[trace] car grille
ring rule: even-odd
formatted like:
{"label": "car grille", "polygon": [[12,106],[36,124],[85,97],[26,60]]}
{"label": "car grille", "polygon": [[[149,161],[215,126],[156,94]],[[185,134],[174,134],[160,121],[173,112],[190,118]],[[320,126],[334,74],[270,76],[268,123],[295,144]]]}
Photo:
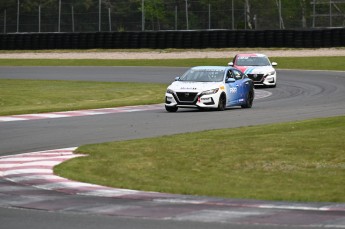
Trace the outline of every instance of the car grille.
{"label": "car grille", "polygon": [[262,82],[264,78],[264,74],[248,74],[248,77],[251,79],[255,82]]}
{"label": "car grille", "polygon": [[198,93],[186,92],[177,92],[176,94],[177,96],[179,101],[184,102],[191,102],[195,101],[197,94]]}

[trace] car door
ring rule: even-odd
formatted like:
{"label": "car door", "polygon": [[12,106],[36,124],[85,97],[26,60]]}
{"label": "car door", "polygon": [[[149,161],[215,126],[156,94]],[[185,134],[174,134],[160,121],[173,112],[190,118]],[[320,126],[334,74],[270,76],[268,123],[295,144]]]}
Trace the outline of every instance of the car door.
{"label": "car door", "polygon": [[240,87],[240,82],[241,81],[237,80],[239,71],[234,72],[234,70],[228,70],[227,74],[226,83],[227,101],[227,106],[230,106],[238,104]]}
{"label": "car door", "polygon": [[244,86],[244,74],[240,71],[236,69],[233,69],[231,70],[235,79],[235,81],[233,87],[236,87],[236,89],[233,89],[234,93],[233,100],[231,103],[233,105],[240,105],[243,101],[245,89]]}

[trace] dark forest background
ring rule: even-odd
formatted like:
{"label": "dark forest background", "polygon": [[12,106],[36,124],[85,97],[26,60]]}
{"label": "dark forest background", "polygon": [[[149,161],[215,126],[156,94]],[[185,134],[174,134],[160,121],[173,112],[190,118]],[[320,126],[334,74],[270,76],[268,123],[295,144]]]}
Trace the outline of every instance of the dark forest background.
{"label": "dark forest background", "polygon": [[334,27],[345,27],[345,0],[340,0],[0,0],[0,33],[31,32],[63,32],[134,31],[191,30],[233,29],[238,30],[244,29],[251,30],[300,29]]}

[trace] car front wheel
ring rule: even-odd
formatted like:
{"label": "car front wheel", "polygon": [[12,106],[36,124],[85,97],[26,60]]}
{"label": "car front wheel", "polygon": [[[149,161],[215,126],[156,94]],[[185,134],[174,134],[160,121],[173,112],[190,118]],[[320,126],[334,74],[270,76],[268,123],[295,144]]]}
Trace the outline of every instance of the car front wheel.
{"label": "car front wheel", "polygon": [[224,111],[226,106],[226,96],[225,98],[224,94],[222,94],[219,99],[218,107],[217,110],[220,111]]}

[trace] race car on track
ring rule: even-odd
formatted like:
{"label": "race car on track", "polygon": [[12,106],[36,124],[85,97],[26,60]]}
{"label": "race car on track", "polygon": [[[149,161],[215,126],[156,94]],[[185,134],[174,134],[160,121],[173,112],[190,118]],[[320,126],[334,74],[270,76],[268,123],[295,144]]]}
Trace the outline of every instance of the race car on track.
{"label": "race car on track", "polygon": [[232,66],[240,70],[246,74],[249,78],[253,80],[254,85],[259,85],[271,87],[276,87],[277,83],[277,75],[276,70],[272,67],[277,65],[276,61],[271,63],[269,59],[266,55],[262,54],[237,54],[234,58],[232,62],[228,63],[229,66]]}
{"label": "race car on track", "polygon": [[199,66],[190,69],[180,77],[177,77],[173,83],[168,87],[165,96],[165,107],[168,112],[176,112],[180,108],[216,109],[222,111],[231,106],[240,106],[243,108],[251,108],[254,97],[254,85],[252,80],[248,78],[245,74],[236,68],[225,66]]}

